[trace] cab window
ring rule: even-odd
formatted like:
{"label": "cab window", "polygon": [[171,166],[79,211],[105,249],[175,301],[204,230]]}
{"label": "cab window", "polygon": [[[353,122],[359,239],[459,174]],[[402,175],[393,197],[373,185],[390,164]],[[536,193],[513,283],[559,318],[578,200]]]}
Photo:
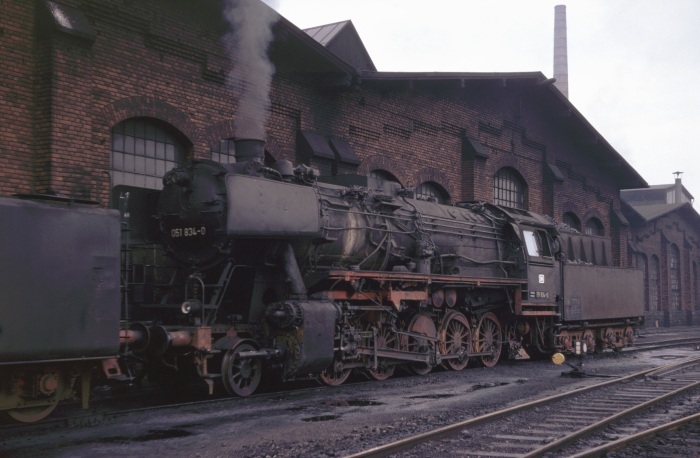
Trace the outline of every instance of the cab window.
{"label": "cab window", "polygon": [[524,230],[523,233],[528,255],[536,257],[552,257],[546,232],[542,231]]}

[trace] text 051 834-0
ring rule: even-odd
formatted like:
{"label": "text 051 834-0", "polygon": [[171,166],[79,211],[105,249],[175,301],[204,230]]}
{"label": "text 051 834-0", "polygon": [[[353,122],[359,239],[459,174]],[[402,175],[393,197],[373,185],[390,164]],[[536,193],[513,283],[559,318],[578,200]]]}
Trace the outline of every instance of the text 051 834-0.
{"label": "text 051 834-0", "polygon": [[175,228],[171,229],[170,234],[172,238],[187,237],[191,237],[202,236],[206,235],[206,227],[203,226],[199,228],[191,227],[179,228]]}

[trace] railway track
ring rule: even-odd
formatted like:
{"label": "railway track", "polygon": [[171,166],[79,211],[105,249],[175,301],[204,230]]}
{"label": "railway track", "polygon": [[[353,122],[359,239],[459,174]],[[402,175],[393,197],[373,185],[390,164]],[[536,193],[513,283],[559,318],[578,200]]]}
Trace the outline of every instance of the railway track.
{"label": "railway track", "polygon": [[[700,413],[696,413],[652,427],[646,428],[630,435],[626,435],[616,440],[608,441],[596,446],[589,445],[589,448],[575,453],[569,458],[582,458],[603,456],[614,458],[614,452],[623,449],[627,449],[627,456],[648,456],[652,454],[657,458],[661,458],[665,456],[700,456]],[[647,444],[651,439],[656,437],[661,438],[656,444]]]}
{"label": "railway track", "polygon": [[[236,409],[237,402],[247,403],[254,402],[257,397],[265,398],[270,396],[271,392],[264,392],[247,398],[211,398],[199,399],[176,403],[156,400],[159,396],[155,393],[139,395],[138,399],[130,399],[126,404],[121,396],[115,399],[119,401],[119,406],[114,408],[109,405],[116,400],[101,404],[97,402],[90,411],[83,411],[78,409],[78,405],[64,407],[70,407],[71,412],[63,412],[64,417],[54,417],[38,424],[28,425],[13,425],[0,427],[0,437],[39,437],[56,430],[85,430],[94,427],[116,424],[120,424],[123,418],[135,412],[154,413],[160,410],[166,415],[182,407],[200,406],[205,410],[207,404],[229,403],[232,409]],[[283,393],[300,393],[308,390],[312,391],[318,389],[318,385],[308,386],[304,387],[298,387],[284,390]],[[147,396],[149,405],[145,407],[143,402],[143,396]],[[355,385],[362,386],[365,382],[361,381],[355,381]],[[125,408],[128,404],[133,408]],[[676,345],[683,342],[675,342]],[[366,382],[370,384],[378,382]]]}
{"label": "railway track", "polygon": [[625,349],[625,351],[647,351],[657,349],[673,347],[691,346],[700,347],[700,338],[696,337],[683,337],[683,338],[660,340],[662,341],[644,341],[644,339],[640,339],[635,342],[633,347]]}
{"label": "railway track", "polygon": [[[661,425],[670,422],[668,408],[650,409],[666,401],[700,391],[700,356],[600,383],[558,395],[533,401],[439,428],[352,455],[350,458],[381,457],[403,452],[402,456],[422,456],[439,454],[478,457],[524,457],[557,456],[556,452],[566,449],[566,456],[579,447],[583,456],[589,456],[584,444],[594,443],[594,448],[601,447],[600,442],[579,441],[613,424],[618,425],[618,434],[630,436],[636,433],[631,417],[644,411],[644,426]],[[598,435],[597,440],[610,442],[611,433]],[[698,404],[688,406],[690,410],[697,411]],[[579,446],[571,446],[578,441]]]}

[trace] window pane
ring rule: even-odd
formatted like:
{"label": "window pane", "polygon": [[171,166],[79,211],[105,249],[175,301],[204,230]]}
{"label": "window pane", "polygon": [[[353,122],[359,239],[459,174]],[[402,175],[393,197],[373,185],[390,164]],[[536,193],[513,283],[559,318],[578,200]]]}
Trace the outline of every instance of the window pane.
{"label": "window pane", "polygon": [[155,157],[156,155],[156,145],[155,141],[151,140],[146,140],[145,145],[145,154],[150,157]]}
{"label": "window pane", "polygon": [[145,166],[145,157],[143,156],[135,156],[135,169],[134,171],[141,174],[144,174],[146,169]]}
{"label": "window pane", "polygon": [[155,147],[156,151],[155,157],[159,159],[165,159],[165,144],[163,143],[156,143]]}
{"label": "window pane", "polygon": [[532,231],[523,231],[523,233],[528,253],[531,256],[539,256],[539,243],[536,234]]}
{"label": "window pane", "polygon": [[147,175],[154,176],[156,172],[156,160],[152,158],[146,158],[146,167],[145,172]]}
{"label": "window pane", "polygon": [[124,145],[124,136],[120,134],[113,134],[112,139],[112,150],[115,151],[123,151]]}
{"label": "window pane", "polygon": [[124,184],[124,174],[123,172],[113,171],[112,174],[112,185],[115,186],[120,184]]}
{"label": "window pane", "polygon": [[129,173],[125,173],[124,176],[124,184],[130,186],[134,186],[134,174]]}
{"label": "window pane", "polygon": [[174,161],[175,159],[175,146],[172,144],[166,144],[165,147],[166,154],[165,156],[168,161]]}
{"label": "window pane", "polygon": [[128,120],[124,122],[124,134],[128,136],[134,136],[134,121],[132,120]]}
{"label": "window pane", "polygon": [[123,170],[124,168],[124,155],[125,154],[116,152],[112,154],[112,168],[118,170]]}
{"label": "window pane", "polygon": [[124,160],[125,158],[124,165],[124,170],[128,172],[134,172],[134,156],[129,154],[130,155],[125,155]]}
{"label": "window pane", "polygon": [[138,138],[145,138],[145,123],[143,122],[135,122],[135,129],[134,136]]}

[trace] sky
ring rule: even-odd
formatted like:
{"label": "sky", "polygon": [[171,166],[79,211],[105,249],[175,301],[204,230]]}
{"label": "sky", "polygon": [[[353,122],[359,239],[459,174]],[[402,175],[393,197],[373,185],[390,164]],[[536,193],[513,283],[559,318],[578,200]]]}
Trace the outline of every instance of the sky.
{"label": "sky", "polygon": [[378,71],[513,72],[541,71],[547,77],[553,77],[554,9],[555,5],[566,5],[569,100],[608,143],[651,185],[674,183],[674,172],[681,171],[684,186],[696,199],[700,199],[700,146],[694,137],[700,130],[700,0],[304,0],[263,0],[301,29],[351,19]]}

